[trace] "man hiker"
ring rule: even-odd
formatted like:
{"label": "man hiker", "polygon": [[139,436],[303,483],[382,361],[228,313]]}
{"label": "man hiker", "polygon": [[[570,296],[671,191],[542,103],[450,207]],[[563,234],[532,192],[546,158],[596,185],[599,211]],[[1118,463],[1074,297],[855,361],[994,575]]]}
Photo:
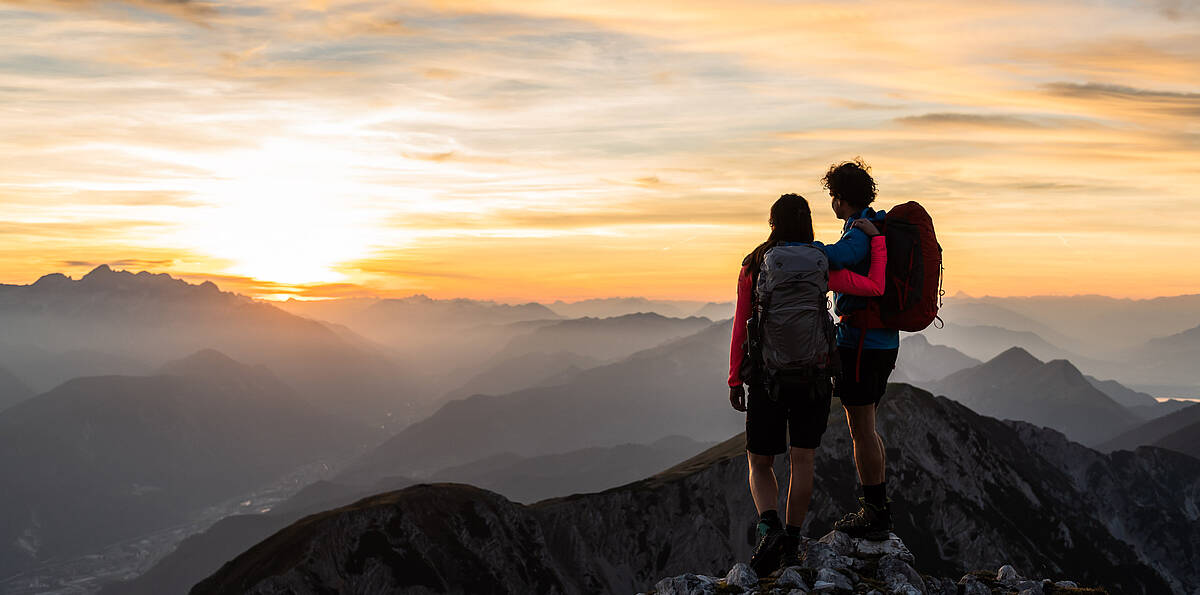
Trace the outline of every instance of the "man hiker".
{"label": "man hiker", "polygon": [[[845,293],[837,293],[834,300],[835,312],[844,319],[837,325],[837,350],[841,360],[840,373],[836,378],[834,395],[839,398],[845,411],[853,443],[853,454],[862,490],[860,509],[835,523],[834,528],[855,537],[885,540],[893,527],[886,491],[886,456],[883,442],[876,430],[876,410],[897,359],[900,332],[889,328],[861,328],[853,322],[854,313],[867,308],[868,299]],[[871,240],[856,224],[859,220],[882,221],[886,214],[869,207],[876,197],[876,185],[866,164],[857,159],[831,166],[822,180],[832,199],[831,206],[836,216],[845,221],[841,240],[824,248],[831,270],[846,270],[865,274],[871,264]]]}
{"label": "man hiker", "polygon": [[[746,436],[750,491],[760,518],[757,528],[759,541],[750,565],[761,577],[797,560],[800,533],[811,497],[815,450],[826,428],[832,394],[831,377],[838,356],[835,349],[833,322],[827,311],[827,289],[870,295],[882,295],[887,250],[882,237],[867,241],[868,266],[858,274],[847,269],[831,272],[820,244],[814,241],[810,208],[805,198],[791,193],[781,196],[770,208],[770,237],[744,258],[738,279],[737,304],[731,343],[729,390],[732,408],[746,413]],[[785,519],[778,514],[779,488],[773,465],[775,456],[787,452],[790,466]],[[879,233],[868,221],[861,222],[863,236]]]}

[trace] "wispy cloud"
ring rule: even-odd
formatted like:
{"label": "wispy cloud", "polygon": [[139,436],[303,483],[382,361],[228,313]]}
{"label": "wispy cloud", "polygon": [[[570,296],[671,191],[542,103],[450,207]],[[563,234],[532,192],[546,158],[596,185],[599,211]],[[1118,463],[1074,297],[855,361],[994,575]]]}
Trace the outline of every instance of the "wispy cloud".
{"label": "wispy cloud", "polygon": [[[613,0],[605,3],[315,0],[55,2],[0,2],[0,222],[0,280],[23,280],[61,264],[127,261],[179,274],[220,276],[218,282],[255,294],[312,296],[421,291],[431,294],[552,298],[620,294],[728,298],[730,277],[742,255],[765,235],[766,209],[779,194],[798,191],[813,201],[818,234],[827,239],[838,231],[818,179],[829,163],[860,154],[876,168],[883,205],[916,198],[935,210],[956,288],[973,293],[1111,291],[1114,269],[1083,261],[1070,277],[1045,262],[1066,236],[1073,246],[1106,250],[1118,228],[1132,268],[1200,280],[1200,273],[1181,260],[1148,257],[1192,237],[1187,229],[1164,226],[1161,213],[1200,216],[1192,189],[1200,185],[1199,77],[1200,45],[1190,3],[968,2],[689,2]],[[1149,273],[1146,287],[1121,284],[1140,296],[1156,293]]]}

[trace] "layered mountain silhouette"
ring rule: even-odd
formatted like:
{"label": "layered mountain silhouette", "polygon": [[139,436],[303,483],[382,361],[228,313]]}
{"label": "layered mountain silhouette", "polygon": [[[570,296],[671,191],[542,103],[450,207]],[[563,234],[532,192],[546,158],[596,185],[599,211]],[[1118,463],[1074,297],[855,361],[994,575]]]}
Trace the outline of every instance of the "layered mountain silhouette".
{"label": "layered mountain silhouette", "polygon": [[998,418],[1020,420],[1057,429],[1073,440],[1092,445],[1105,441],[1131,428],[1140,421],[1133,413],[1093,386],[1077,368],[1065,359],[1043,362],[1019,347],[1014,347],[979,366],[962,370],[930,385],[930,389],[963,403],[980,414]]}
{"label": "layered mountain silhouette", "polygon": [[1200,370],[1197,369],[1196,362],[1200,361],[1200,325],[1187,331],[1148,341],[1140,350],[1129,353],[1127,357],[1141,364],[1141,375],[1147,384],[1164,384],[1186,385],[1174,387],[1177,394],[1181,396],[1200,395]]}
{"label": "layered mountain silhouette", "polygon": [[924,335],[915,334],[902,339],[895,368],[890,378],[892,382],[903,382],[921,386],[944,378],[958,371],[980,365],[981,361],[966,355],[952,347],[931,344]]}
{"label": "layered mountain silhouette", "polygon": [[[1032,322],[1036,327],[1027,327],[1009,317],[986,317],[981,309],[969,310],[963,324],[982,324],[1034,332],[1061,347],[1080,350],[1083,355],[1101,359],[1113,359],[1122,355],[1126,349],[1138,347],[1155,338],[1166,336],[1200,325],[1200,294],[1138,300],[1089,295],[996,298],[992,297],[974,298],[956,296],[947,300],[946,308],[952,319],[960,306],[982,305],[1005,310]],[[1060,344],[1055,339],[1064,337],[1065,342]]]}
{"label": "layered mountain silhouette", "polygon": [[640,297],[615,297],[580,300],[574,302],[556,301],[546,305],[560,315],[567,318],[607,318],[642,313],[654,313],[667,317],[680,318],[699,315],[698,311],[708,305],[706,302],[682,300],[657,300]]}
{"label": "layered mountain silhouette", "polygon": [[442,468],[476,460],[483,456],[508,452],[521,456],[535,456],[592,447],[651,441],[671,435],[682,435],[698,440],[720,440],[743,425],[739,416],[732,415],[724,391],[730,321],[712,324],[698,333],[640,352],[618,362],[582,371],[561,385],[536,387],[498,396],[479,395],[447,403],[430,417],[406,428],[348,468],[341,476],[343,481],[368,482],[391,476],[422,476]]}
{"label": "layered mountain silhouette", "polygon": [[135,357],[119,355],[94,349],[66,349],[62,351],[54,351],[26,343],[16,344],[5,342],[13,338],[4,334],[0,339],[0,362],[11,371],[19,371],[21,380],[36,394],[50,389],[70,379],[85,376],[118,375],[137,375],[152,372],[156,365]]}
{"label": "layered mountain silhouette", "polygon": [[955,296],[945,302],[939,312],[939,316],[944,320],[965,327],[984,327],[999,328],[1020,333],[1030,333],[1040,345],[1042,340],[1050,345],[1073,350],[1080,346],[1078,341],[1048,325],[1015,310],[1007,304],[995,303],[986,298],[982,300],[961,299]]}
{"label": "layered mountain silhouette", "polygon": [[1176,412],[1146,422],[1098,446],[1099,450],[1106,452],[1117,450],[1132,450],[1140,446],[1155,446],[1175,450],[1200,458],[1200,403],[1194,403]]}
{"label": "layered mountain silhouette", "polygon": [[272,306],[220,290],[211,281],[196,285],[162,274],[118,272],[103,264],[77,280],[58,274],[47,275],[30,285],[0,287],[0,328],[4,328],[3,342],[20,350],[31,348],[53,354],[88,352],[140,363],[146,372],[161,363],[206,348],[214,348],[240,361],[265,364],[296,388],[297,393],[327,411],[369,419],[390,413],[397,419],[406,417],[416,397],[410,389],[405,372],[381,353],[366,349],[365,342],[353,343],[321,323],[295,316]]}
{"label": "layered mountain silhouette", "polygon": [[405,298],[387,299],[365,298],[315,301],[290,300],[280,306],[291,312],[365,329],[374,329],[370,336],[378,340],[409,333],[418,328],[462,328],[513,323],[522,321],[558,319],[560,315],[542,304],[530,303],[509,305],[485,300],[457,299],[439,300],[423,295],[415,295]]}
{"label": "layered mountain silhouette", "polygon": [[[949,333],[927,331],[933,342],[951,345],[974,357],[986,359],[1008,346],[1020,346],[1042,359],[1067,358],[1088,373],[1115,378],[1127,386],[1159,396],[1200,396],[1200,370],[1192,364],[1200,351],[1200,294],[1140,300],[1120,299],[1098,296],[1032,297],[1018,298],[969,298],[956,296],[947,301],[944,319],[955,324],[978,327],[969,332],[950,326]],[[980,330],[988,326],[1005,329],[1005,333]]]}
{"label": "layered mountain silhouette", "polygon": [[[442,396],[441,402],[481,394],[502,394],[536,386],[566,382],[576,372],[621,359],[639,351],[690,335],[711,325],[711,321],[701,318],[670,318],[651,313],[626,315],[609,318],[586,318],[557,321],[527,321],[506,326],[512,336],[489,357],[475,366],[462,366],[451,374],[451,378],[469,378],[466,382]],[[456,357],[449,362],[460,362]]]}
{"label": "layered mountain silhouette", "polygon": [[1160,408],[1160,403],[1151,395],[1130,389],[1114,380],[1100,380],[1091,376],[1085,376],[1089,383],[1119,404],[1136,412],[1142,412],[1142,417],[1152,417]]}
{"label": "layered mountain silhouette", "polygon": [[540,385],[561,383],[572,374],[605,363],[600,359],[567,351],[539,352],[513,354],[506,356],[498,354],[477,373],[471,375],[467,381],[457,388],[443,395],[442,400],[447,401],[464,398],[479,394],[503,394]]}
{"label": "layered mountain silhouette", "polygon": [[729,302],[709,302],[690,315],[707,318],[711,320],[722,320],[732,318],[735,314],[736,303],[731,301]]}
{"label": "layered mountain silhouette", "polygon": [[670,340],[692,335],[712,325],[712,321],[705,318],[694,317],[684,318],[670,318],[654,313],[639,313],[607,318],[593,318],[589,317],[566,320],[540,326],[528,333],[513,338],[497,355],[498,360],[534,353],[567,352],[604,361],[627,356],[635,352],[665,343]]}
{"label": "layered mountain silhouette", "polygon": [[111,376],[78,378],[0,412],[0,564],[0,577],[47,559],[88,553],[103,545],[180,522],[200,508],[262,486],[304,464],[346,456],[374,440],[371,430],[321,414],[265,368],[241,364],[209,349],[169,364],[153,376]]}
{"label": "layered mountain silhouette", "polygon": [[952,347],[973,358],[986,361],[995,357],[1014,346],[1019,347],[1039,358],[1047,360],[1056,359],[1068,359],[1079,362],[1082,358],[1048,342],[1033,332],[1025,331],[1016,331],[997,326],[973,326],[947,322],[943,328],[930,328],[920,333],[927,337],[931,343]]}
{"label": "layered mountain silhouette", "polygon": [[0,411],[26,399],[33,395],[33,391],[22,381],[8,370],[0,367]]}
{"label": "layered mountain silhouette", "polygon": [[[710,446],[677,436],[662,439],[652,444],[628,444],[605,448],[591,448],[567,453],[528,458],[511,455],[499,455],[436,473],[429,481],[452,481],[480,486],[497,492],[512,500],[529,502],[576,493],[598,491],[626,484],[655,474],[693,456]],[[154,595],[162,593],[182,593],[247,548],[303,517],[352,503],[375,494],[406,488],[418,482],[397,476],[382,480],[370,486],[356,486],[324,481],[314,483],[264,514],[236,515],[223,519],[202,533],[189,537],[145,574],[132,581],[114,584],[104,590],[104,595]]]}
{"label": "layered mountain silhouette", "polygon": [[[692,572],[712,574],[750,556],[755,518],[746,483],[744,440],[740,435],[656,476],[611,490],[520,505],[491,492],[459,484],[424,484],[381,494],[303,518],[249,548],[190,590],[193,595],[236,593],[316,593],[336,586],[340,590],[530,593],[636,592],[649,589],[660,577]],[[897,530],[917,558],[918,570],[942,576],[1009,563],[1034,576],[1065,576],[1122,593],[1189,593],[1200,586],[1200,555],[1194,547],[1178,547],[1194,539],[1185,504],[1200,498],[1200,460],[1151,447],[1106,456],[1068,442],[1055,431],[983,417],[952,401],[901,385],[893,385],[880,410],[880,430],[887,442]],[[852,504],[856,489],[845,424],[833,424],[818,455],[816,489],[807,534],[820,535]],[[1136,485],[1144,491],[1101,505],[1117,486]],[[1162,556],[1163,543],[1173,551]],[[1131,506],[1131,498],[1148,505]]]}

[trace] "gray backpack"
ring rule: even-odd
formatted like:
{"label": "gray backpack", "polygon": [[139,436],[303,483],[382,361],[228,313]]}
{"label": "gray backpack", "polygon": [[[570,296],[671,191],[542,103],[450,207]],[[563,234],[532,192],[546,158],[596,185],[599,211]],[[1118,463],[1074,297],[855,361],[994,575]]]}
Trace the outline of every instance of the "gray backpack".
{"label": "gray backpack", "polygon": [[814,245],[777,245],[766,251],[756,281],[756,311],[762,365],[768,379],[782,375],[806,377],[832,374],[837,364],[834,321],[828,310],[828,262],[824,251]]}

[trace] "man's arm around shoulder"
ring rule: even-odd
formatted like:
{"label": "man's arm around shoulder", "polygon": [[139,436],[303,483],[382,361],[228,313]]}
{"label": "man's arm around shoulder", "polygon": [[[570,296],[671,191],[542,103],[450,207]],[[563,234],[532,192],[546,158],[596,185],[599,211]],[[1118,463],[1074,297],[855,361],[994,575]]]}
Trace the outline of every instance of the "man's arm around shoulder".
{"label": "man's arm around shoulder", "polygon": [[864,260],[870,255],[870,239],[864,232],[857,228],[851,228],[834,244],[822,246],[829,261],[829,267],[833,270],[841,269]]}

